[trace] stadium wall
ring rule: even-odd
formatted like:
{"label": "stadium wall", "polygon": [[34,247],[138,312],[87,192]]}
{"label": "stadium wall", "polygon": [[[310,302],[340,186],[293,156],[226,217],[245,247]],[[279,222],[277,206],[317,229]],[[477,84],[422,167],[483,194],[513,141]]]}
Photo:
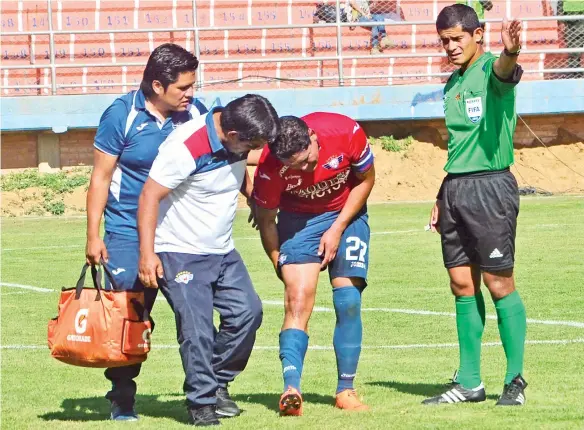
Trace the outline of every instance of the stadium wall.
{"label": "stadium wall", "polygon": [[[38,167],[42,170],[75,166],[91,165],[92,159],[92,142],[101,114],[117,96],[113,94],[25,97],[6,97],[0,100],[1,110],[2,170]],[[441,85],[410,85],[406,86],[384,86],[256,91],[269,98],[281,115],[293,114],[298,116],[314,111],[332,111],[350,116],[363,123],[364,128],[373,136],[390,135],[401,137],[408,135],[442,144],[448,139],[443,120]],[[535,133],[546,143],[564,143],[584,141],[584,80],[557,80],[553,81],[533,81],[522,83],[518,88],[517,110]],[[206,93],[197,95],[208,108],[225,104],[244,93],[233,91]],[[515,135],[515,146],[531,146],[536,141],[533,135],[520,120]]]}

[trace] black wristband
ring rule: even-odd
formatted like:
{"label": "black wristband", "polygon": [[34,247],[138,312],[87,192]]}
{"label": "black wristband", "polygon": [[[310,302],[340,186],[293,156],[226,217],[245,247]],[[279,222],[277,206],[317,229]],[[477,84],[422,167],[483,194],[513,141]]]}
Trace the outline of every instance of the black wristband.
{"label": "black wristband", "polygon": [[521,47],[519,47],[518,51],[517,51],[514,53],[512,53],[505,48],[503,52],[506,56],[513,57],[518,57],[521,51]]}

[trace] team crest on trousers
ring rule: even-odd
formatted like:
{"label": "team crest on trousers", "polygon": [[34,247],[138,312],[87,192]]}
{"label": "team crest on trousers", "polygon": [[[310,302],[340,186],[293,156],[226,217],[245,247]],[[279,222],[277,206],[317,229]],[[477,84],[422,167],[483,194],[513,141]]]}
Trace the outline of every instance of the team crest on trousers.
{"label": "team crest on trousers", "polygon": [[481,119],[482,115],[482,97],[476,97],[474,98],[470,98],[465,100],[466,108],[466,112],[468,117],[472,123],[477,123]]}

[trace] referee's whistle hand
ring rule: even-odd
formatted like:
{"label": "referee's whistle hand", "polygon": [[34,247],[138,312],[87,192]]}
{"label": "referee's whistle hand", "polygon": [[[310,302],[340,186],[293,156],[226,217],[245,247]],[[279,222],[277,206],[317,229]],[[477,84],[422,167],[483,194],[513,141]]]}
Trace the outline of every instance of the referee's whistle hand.
{"label": "referee's whistle hand", "polygon": [[439,214],[440,216],[438,202],[436,202],[431,211],[430,219],[429,223],[430,227],[431,232],[440,232],[439,229]]}
{"label": "referee's whistle hand", "polygon": [[163,269],[162,264],[158,256],[152,252],[148,254],[141,254],[139,264],[139,278],[143,285],[148,288],[158,288],[157,278],[163,278]]}

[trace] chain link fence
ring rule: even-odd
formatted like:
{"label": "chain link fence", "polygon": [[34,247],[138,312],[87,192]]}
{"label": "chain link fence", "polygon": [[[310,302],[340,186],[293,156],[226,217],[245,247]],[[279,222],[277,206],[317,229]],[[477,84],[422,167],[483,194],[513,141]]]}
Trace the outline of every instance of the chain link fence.
{"label": "chain link fence", "polygon": [[[151,51],[161,43],[174,42],[195,53],[201,60],[197,83],[199,91],[238,89],[243,90],[364,85],[396,85],[444,82],[453,70],[445,57],[434,23],[439,11],[453,1],[433,0],[342,0],[336,1],[262,0],[82,1],[1,1],[0,5],[2,18],[0,91],[5,96],[55,94],[122,93],[139,86],[144,65]],[[457,0],[474,8],[484,24],[484,48],[497,54],[503,49],[500,35],[502,18],[517,17],[522,20],[522,51],[520,62],[525,70],[524,79],[542,80],[584,77],[584,11],[577,10],[580,3],[572,1]]]}

